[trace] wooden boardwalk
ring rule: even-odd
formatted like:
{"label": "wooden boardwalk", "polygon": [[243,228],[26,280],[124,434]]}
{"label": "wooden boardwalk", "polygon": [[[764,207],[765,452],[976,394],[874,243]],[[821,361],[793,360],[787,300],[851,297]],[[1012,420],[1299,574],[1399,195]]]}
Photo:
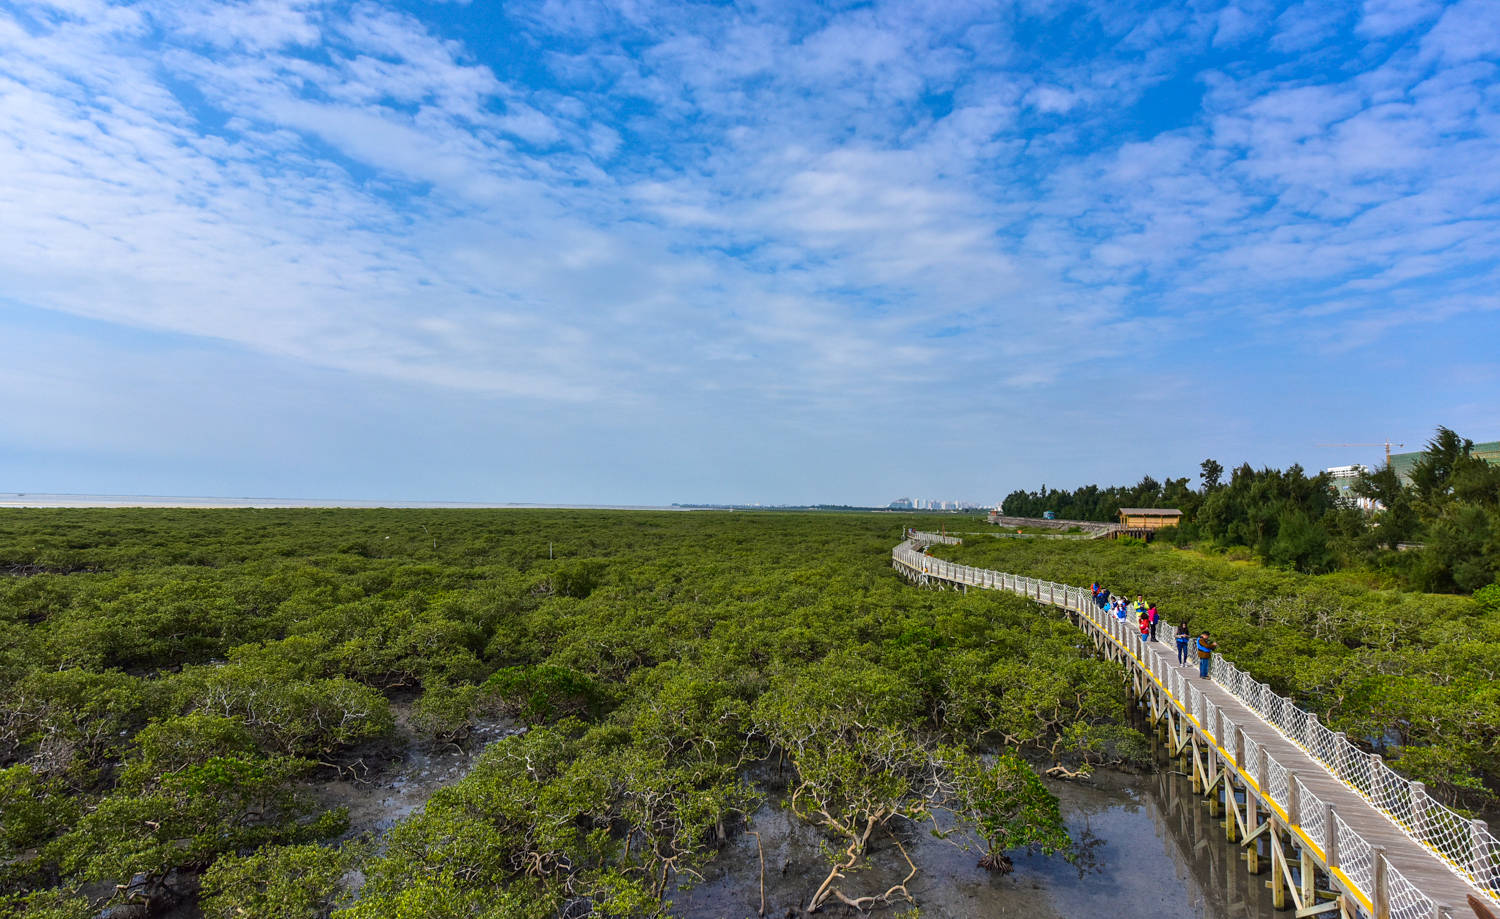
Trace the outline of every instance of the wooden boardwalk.
{"label": "wooden boardwalk", "polygon": [[1420,784],[1408,782],[1303,711],[1216,655],[1210,679],[1199,678],[1196,659],[1179,666],[1172,642],[1142,642],[1136,629],[1095,606],[1089,590],[941,561],[922,554],[926,544],[959,542],[955,538],[916,533],[893,551],[893,566],[915,583],[937,587],[997,589],[1012,592],[1067,611],[1102,654],[1127,666],[1129,689],[1175,757],[1180,757],[1213,816],[1222,816],[1226,838],[1241,842],[1251,874],[1269,867],[1273,901],[1303,916],[1330,914],[1388,919],[1469,919],[1474,913],[1465,901],[1473,895],[1495,909],[1500,886],[1500,847],[1481,822],[1465,820],[1429,798]]}

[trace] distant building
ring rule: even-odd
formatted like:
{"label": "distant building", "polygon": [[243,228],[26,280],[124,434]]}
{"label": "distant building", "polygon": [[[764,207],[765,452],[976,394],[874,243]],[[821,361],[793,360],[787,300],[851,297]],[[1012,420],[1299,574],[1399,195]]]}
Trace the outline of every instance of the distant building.
{"label": "distant building", "polygon": [[1368,473],[1370,469],[1362,464],[1350,464],[1352,465],[1335,466],[1322,470],[1329,476],[1338,495],[1339,502],[1346,506],[1370,510],[1378,508],[1379,504],[1373,499],[1356,495],[1352,490],[1354,484],[1362,474]]}
{"label": "distant building", "polygon": [[[1390,464],[1404,486],[1411,482],[1411,471],[1424,454],[1419,451],[1390,455]],[[1500,441],[1474,444],[1470,454],[1493,465],[1500,465]]]}
{"label": "distant building", "polygon": [[888,507],[892,509],[912,509],[916,506],[914,500],[908,497],[901,497],[891,502]]}
{"label": "distant building", "polygon": [[1183,515],[1179,509],[1169,508],[1120,508],[1118,513],[1121,527],[1127,530],[1154,530],[1169,526],[1177,525]]}

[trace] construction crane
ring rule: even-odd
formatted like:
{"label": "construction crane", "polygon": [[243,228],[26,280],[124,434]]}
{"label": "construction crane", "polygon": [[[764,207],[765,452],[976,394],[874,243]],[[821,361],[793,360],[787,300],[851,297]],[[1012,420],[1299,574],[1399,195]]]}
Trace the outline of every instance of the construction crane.
{"label": "construction crane", "polygon": [[[1324,443],[1315,445],[1321,447],[1347,447],[1382,446],[1381,442],[1375,443]],[[1391,448],[1393,445],[1397,447],[1404,447],[1405,443],[1394,443],[1386,439],[1383,443],[1385,451],[1385,463],[1388,468],[1390,466],[1391,454]]]}

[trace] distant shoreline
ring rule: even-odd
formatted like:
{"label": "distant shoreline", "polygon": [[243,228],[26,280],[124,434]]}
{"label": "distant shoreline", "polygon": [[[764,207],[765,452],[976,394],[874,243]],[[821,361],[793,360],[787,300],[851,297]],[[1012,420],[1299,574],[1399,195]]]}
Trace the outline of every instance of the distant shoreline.
{"label": "distant shoreline", "polygon": [[514,502],[397,501],[331,499],[297,499],[230,497],[64,494],[32,493],[0,493],[0,508],[118,508],[211,509],[531,509],[667,511],[688,511],[687,507],[590,504],[553,504]]}

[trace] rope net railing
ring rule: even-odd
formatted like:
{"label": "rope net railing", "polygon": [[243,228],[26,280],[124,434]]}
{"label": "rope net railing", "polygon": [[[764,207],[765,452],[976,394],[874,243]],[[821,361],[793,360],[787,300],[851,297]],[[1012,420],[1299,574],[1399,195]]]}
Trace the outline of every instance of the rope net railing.
{"label": "rope net railing", "polygon": [[[1483,822],[1462,816],[1433,798],[1422,783],[1411,781],[1392,770],[1379,755],[1360,750],[1346,736],[1323,725],[1315,713],[1304,710],[1215,653],[1210,666],[1210,679],[1387,817],[1408,836],[1437,855],[1452,871],[1500,904],[1500,842]],[[1239,731],[1206,694],[1174,670],[1162,681],[1184,709],[1258,785],[1263,774],[1269,778],[1261,792],[1289,814],[1293,787],[1297,790],[1299,829],[1326,854],[1331,842],[1338,855],[1338,868],[1368,899],[1374,882],[1373,847],[1346,824],[1296,776],[1268,756],[1266,773],[1260,771],[1261,746]],[[912,573],[959,584],[1003,590],[1075,611],[1118,642],[1150,670],[1149,660],[1134,650],[1139,634],[1134,624],[1096,606],[1090,593],[1082,588],[948,562],[925,555],[920,548],[929,543],[959,544],[959,538],[911,531],[909,539],[893,549],[893,560]],[[1388,865],[1385,872],[1393,915],[1432,917],[1437,904]]]}
{"label": "rope net railing", "polygon": [[1293,777],[1292,784],[1296,787],[1299,805],[1299,820],[1302,831],[1315,846],[1326,854],[1328,847],[1328,829],[1326,819],[1327,807],[1321,798],[1304,784],[1299,778]]}

